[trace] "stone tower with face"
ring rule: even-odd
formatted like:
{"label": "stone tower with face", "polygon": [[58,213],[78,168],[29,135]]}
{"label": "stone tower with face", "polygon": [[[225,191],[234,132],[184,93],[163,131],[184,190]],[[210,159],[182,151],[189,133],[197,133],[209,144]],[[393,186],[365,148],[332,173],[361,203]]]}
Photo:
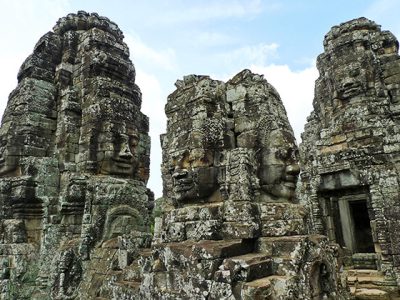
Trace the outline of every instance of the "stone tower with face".
{"label": "stone tower with face", "polygon": [[180,206],[189,204],[221,200],[219,194],[218,174],[221,163],[222,153],[224,149],[231,147],[224,138],[227,113],[224,91],[224,82],[213,80],[206,76],[188,75],[181,81],[176,82],[177,90],[170,95],[165,109],[168,119],[168,132],[162,136],[163,160],[162,171],[164,183],[164,196],[174,199],[176,205]]}
{"label": "stone tower with face", "polygon": [[259,192],[263,201],[293,201],[295,188],[299,171],[298,160],[298,151],[292,128],[287,118],[286,112],[281,99],[274,87],[267,82],[262,76],[252,73],[248,70],[244,70],[227,82],[227,100],[232,106],[232,110],[235,127],[234,130],[236,138],[236,146],[254,150],[256,154],[257,166],[257,175],[260,187]]}
{"label": "stone tower with face", "polygon": [[[260,188],[254,186],[256,193],[261,194],[263,199],[269,201],[292,201],[299,171],[298,162],[298,152],[293,132],[286,115],[285,109],[277,92],[263,77],[244,70],[225,83],[213,80],[206,76],[189,75],[177,83],[177,90],[169,98],[166,108],[168,120],[168,129],[166,134],[162,136],[163,160],[164,197],[176,199],[178,203],[206,202],[213,194],[216,202],[217,194],[221,187],[219,182],[223,182],[226,165],[224,161],[231,150],[241,148],[253,150],[257,158],[257,166],[255,166]],[[229,191],[221,191],[228,198]]]}
{"label": "stone tower with face", "polygon": [[[177,89],[168,97],[165,111],[168,119],[166,134],[162,135],[164,197],[155,205],[160,214],[155,219],[152,257],[142,265],[144,272],[139,295],[143,298],[154,299],[165,297],[188,299],[207,297],[214,299],[226,299],[228,294],[233,299],[262,299],[270,297],[277,299],[324,299],[328,297],[340,299],[336,269],[336,257],[323,236],[313,237],[306,235],[305,207],[297,202],[295,191],[299,171],[297,145],[282,102],[277,92],[263,77],[248,70],[243,70],[226,83],[204,76],[190,75],[176,82]],[[278,274],[283,275],[277,282],[273,277]],[[286,261],[275,270],[273,265],[280,265],[279,261]]]}
{"label": "stone tower with face", "polygon": [[398,242],[399,223],[397,214],[399,187],[399,139],[397,133],[399,129],[399,107],[400,61],[398,53],[398,41],[390,32],[384,31],[374,22],[365,18],[359,18],[333,27],[326,35],[324,41],[324,52],[317,58],[317,66],[320,74],[315,87],[314,109],[309,118],[302,136],[303,140],[301,145],[302,181],[301,198],[310,204],[312,209],[311,228],[316,232],[327,235],[331,241],[339,244],[350,259],[346,261],[347,268],[374,269],[377,275],[385,274],[388,286],[396,286],[392,279],[399,281]]}
{"label": "stone tower with face", "polygon": [[[35,46],[33,52],[21,66],[18,76],[18,86],[10,95],[0,130],[0,248],[2,253],[11,257],[18,257],[12,278],[20,278],[27,262],[34,264],[33,260],[38,261],[39,277],[47,294],[52,284],[52,296],[56,298],[68,298],[76,294],[79,280],[90,277],[82,275],[82,264],[91,265],[91,253],[107,241],[120,238],[139,245],[142,236],[146,235],[149,229],[149,198],[151,194],[146,187],[149,174],[149,160],[150,144],[148,118],[140,111],[142,96],[139,88],[135,83],[135,69],[129,58],[129,50],[117,25],[105,17],[80,11],[60,19],[51,32],[44,35]],[[5,244],[24,244],[9,247]]]}

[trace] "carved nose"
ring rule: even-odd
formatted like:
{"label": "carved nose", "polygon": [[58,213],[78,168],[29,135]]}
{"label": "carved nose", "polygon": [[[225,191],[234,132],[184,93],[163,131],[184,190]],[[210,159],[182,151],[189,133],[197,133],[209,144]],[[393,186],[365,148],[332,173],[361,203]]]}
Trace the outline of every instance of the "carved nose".
{"label": "carved nose", "polygon": [[300,171],[299,165],[297,164],[293,164],[286,166],[286,173],[292,175],[298,175]]}
{"label": "carved nose", "polygon": [[119,154],[119,157],[125,159],[130,159],[134,156],[133,155],[130,150],[129,147],[125,146],[123,146]]}
{"label": "carved nose", "polygon": [[175,170],[175,171],[172,175],[172,176],[175,180],[180,179],[187,177],[188,173],[189,172],[185,169],[177,169],[179,170]]}

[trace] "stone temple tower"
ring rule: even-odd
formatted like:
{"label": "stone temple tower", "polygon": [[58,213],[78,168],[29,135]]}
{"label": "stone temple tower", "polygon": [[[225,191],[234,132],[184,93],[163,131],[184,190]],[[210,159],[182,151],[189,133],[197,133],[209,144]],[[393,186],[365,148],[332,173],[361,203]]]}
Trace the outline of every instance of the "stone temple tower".
{"label": "stone temple tower", "polygon": [[[11,92],[0,130],[0,254],[1,266],[0,289],[4,299],[42,298],[49,295],[55,299],[71,299],[79,295],[84,298],[90,286],[91,279],[96,275],[89,272],[97,262],[95,259],[118,251],[121,264],[134,254],[133,246],[129,250],[123,245],[130,244],[140,246],[146,241],[149,228],[149,206],[153,197],[146,187],[149,171],[149,158],[150,140],[148,134],[148,118],[140,112],[141,92],[135,81],[135,69],[129,58],[129,51],[118,26],[106,18],[80,11],[60,19],[51,32],[46,33],[37,43],[32,53],[22,65],[18,74],[18,86]],[[79,287],[87,289],[80,295]],[[108,242],[109,247],[103,247]]]}
{"label": "stone temple tower", "polygon": [[400,265],[399,176],[400,142],[399,138],[400,126],[400,61],[398,53],[399,41],[388,31],[382,31],[379,25],[365,18],[359,18],[333,27],[326,35],[324,41],[324,52],[318,57],[317,66],[320,74],[315,87],[314,110],[311,114],[306,125],[301,146],[302,180],[300,195],[312,208],[311,227],[314,232],[327,235],[331,241],[338,243],[342,249],[344,269],[348,271],[348,280],[352,293],[360,296],[370,289],[386,298],[400,283]]}
{"label": "stone temple tower", "polygon": [[299,170],[297,145],[282,102],[277,92],[262,75],[255,74],[248,70],[243,70],[227,82],[214,80],[207,76],[190,75],[176,82],[177,89],[169,96],[165,109],[168,119],[166,134],[162,136],[164,197],[156,206],[159,213],[155,220],[152,255],[144,262],[140,296],[147,299],[344,299],[346,294],[337,275],[337,254],[324,235],[308,235],[305,221],[307,213],[306,208],[298,202],[295,191]]}

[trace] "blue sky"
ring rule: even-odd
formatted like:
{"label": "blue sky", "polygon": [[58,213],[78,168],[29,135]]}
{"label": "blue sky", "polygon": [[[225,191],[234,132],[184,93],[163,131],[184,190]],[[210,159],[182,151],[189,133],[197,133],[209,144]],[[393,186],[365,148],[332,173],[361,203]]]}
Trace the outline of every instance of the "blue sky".
{"label": "blue sky", "polygon": [[314,82],[318,75],[315,65],[315,59],[323,50],[323,38],[332,26],[364,15],[382,25],[382,29],[391,31],[398,37],[400,33],[400,0],[337,0],[333,1],[317,0],[237,0],[193,1],[173,0],[169,1],[153,0],[132,1],[73,0],[0,0],[0,10],[2,14],[0,30],[0,113],[5,109],[9,92],[17,85],[16,75],[22,62],[31,52],[38,39],[53,27],[59,17],[80,10],[99,13],[117,23],[125,35],[125,41],[130,48],[131,58],[137,70],[137,82],[143,93],[142,111],[150,117],[150,134],[152,138],[151,175],[148,186],[155,192],[156,197],[161,196],[162,188],[160,174],[161,152],[158,135],[165,131],[164,107],[168,94],[174,90],[174,82],[186,74],[207,74],[216,79],[226,80],[245,68],[264,74],[266,79],[278,89],[299,142],[306,118],[312,108]]}

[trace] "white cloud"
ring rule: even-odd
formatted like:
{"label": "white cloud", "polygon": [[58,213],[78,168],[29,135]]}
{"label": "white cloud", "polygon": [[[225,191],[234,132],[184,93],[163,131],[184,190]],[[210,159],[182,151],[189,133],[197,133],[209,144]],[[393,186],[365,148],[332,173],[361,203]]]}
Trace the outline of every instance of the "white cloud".
{"label": "white cloud", "polygon": [[126,34],[124,40],[128,45],[130,52],[131,57],[137,62],[139,61],[144,64],[151,65],[155,67],[170,71],[176,69],[176,64],[175,51],[170,48],[159,50],[154,49],[144,43],[140,37],[135,34]]}
{"label": "white cloud", "polygon": [[253,65],[250,69],[256,73],[263,74],[267,81],[275,87],[280,95],[287,111],[288,117],[296,136],[297,142],[300,143],[300,135],[303,131],[306,123],[306,119],[312,110],[312,103],[314,96],[314,87],[318,74],[315,64],[300,71],[293,71],[286,65],[275,65],[261,66]]}
{"label": "white cloud", "polygon": [[143,94],[142,111],[147,114],[155,114],[157,118],[161,118],[165,116],[162,109],[160,113],[159,108],[162,108],[165,103],[162,97],[162,92],[160,83],[156,76],[147,73],[143,70],[139,68],[136,68],[136,83],[140,88]]}
{"label": "white cloud", "polygon": [[276,57],[277,55],[278,44],[274,43],[270,44],[261,43],[257,45],[252,45],[246,46],[239,48],[227,53],[219,54],[218,58],[225,62],[226,65],[235,67],[235,69],[248,68],[252,65],[266,65],[269,59]]}

